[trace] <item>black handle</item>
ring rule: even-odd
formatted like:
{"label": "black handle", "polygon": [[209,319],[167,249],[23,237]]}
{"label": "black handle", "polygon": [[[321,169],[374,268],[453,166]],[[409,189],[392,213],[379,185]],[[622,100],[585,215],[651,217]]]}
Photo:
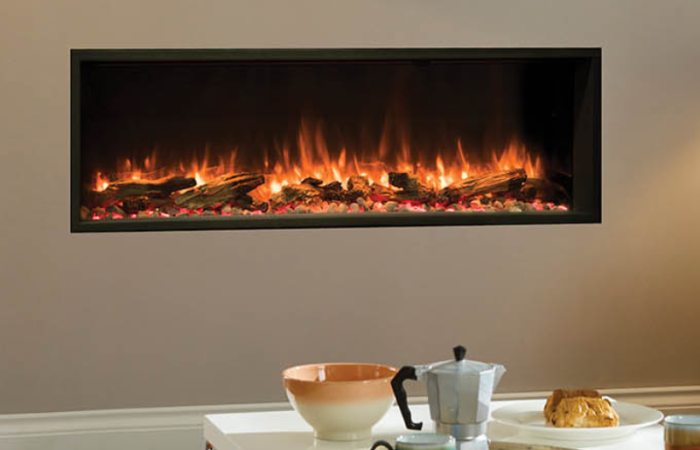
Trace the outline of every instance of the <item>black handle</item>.
{"label": "black handle", "polygon": [[460,345],[460,346],[455,347],[454,346],[453,351],[455,358],[455,360],[458,361],[464,360],[464,359],[466,355],[466,348]]}
{"label": "black handle", "polygon": [[392,388],[407,429],[414,430],[422,430],[422,422],[414,423],[412,420],[411,412],[408,406],[406,392],[403,386],[403,382],[408,379],[417,380],[416,369],[412,366],[403,366],[391,381]]}
{"label": "black handle", "polygon": [[373,444],[370,450],[374,450],[379,447],[381,446],[385,447],[390,450],[394,450],[394,449],[389,442],[381,440],[379,440]]}

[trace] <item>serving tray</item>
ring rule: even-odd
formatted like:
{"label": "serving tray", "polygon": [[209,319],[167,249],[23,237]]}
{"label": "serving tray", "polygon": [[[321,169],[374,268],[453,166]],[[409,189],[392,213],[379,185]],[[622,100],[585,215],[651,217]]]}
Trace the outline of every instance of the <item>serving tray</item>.
{"label": "serving tray", "polygon": [[[204,421],[204,438],[217,450],[368,450],[374,440],[382,439],[392,441],[399,435],[409,433],[405,428],[401,415],[397,407],[392,407],[389,413],[373,428],[373,440],[348,442],[336,442],[315,440],[310,426],[294,411],[279,411],[207,415]],[[595,446],[574,441],[566,442],[548,441],[521,434],[516,428],[492,421],[489,425],[488,435],[492,440],[490,450],[549,450],[572,449],[621,450],[656,450],[663,447],[663,427],[657,425],[643,429],[624,441],[618,441],[607,444],[599,443]],[[415,421],[424,421],[424,432],[431,432],[433,428],[427,405],[411,405]],[[514,404],[519,402],[495,402],[492,409]]]}

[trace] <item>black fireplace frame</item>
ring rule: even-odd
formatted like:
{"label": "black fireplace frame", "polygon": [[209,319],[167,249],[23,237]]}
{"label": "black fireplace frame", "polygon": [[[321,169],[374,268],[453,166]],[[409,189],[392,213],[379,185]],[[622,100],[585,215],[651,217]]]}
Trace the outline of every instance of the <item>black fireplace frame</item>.
{"label": "black fireplace frame", "polygon": [[[601,128],[602,123],[601,48],[398,48],[354,49],[327,48],[315,49],[71,49],[71,161],[70,210],[71,232],[103,232],[238,229],[321,228],[477,225],[554,224],[601,223],[602,195],[601,162],[602,145]],[[211,62],[234,61],[328,61],[377,60],[406,60],[425,63],[431,60],[515,60],[569,58],[581,60],[576,73],[576,82],[581,88],[576,91],[585,93],[576,102],[587,113],[579,116],[586,120],[575,124],[574,139],[574,209],[568,212],[474,213],[414,213],[328,214],[197,217],[156,219],[82,221],[80,217],[81,199],[81,70],[83,63],[98,62]],[[580,147],[587,147],[587,152],[576,150]]]}

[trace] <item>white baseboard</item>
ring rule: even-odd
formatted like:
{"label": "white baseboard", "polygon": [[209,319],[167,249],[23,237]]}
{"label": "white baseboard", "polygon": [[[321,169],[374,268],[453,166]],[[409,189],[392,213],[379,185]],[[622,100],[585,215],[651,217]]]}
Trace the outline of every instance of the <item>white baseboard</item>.
{"label": "white baseboard", "polygon": [[[289,409],[289,403],[274,403],[152,408],[25,414],[0,415],[0,450],[31,449],[47,448],[47,442],[51,442],[50,448],[79,450],[91,448],[107,448],[106,441],[115,442],[110,448],[167,448],[171,450],[192,449],[192,443],[201,441],[204,414],[281,410]],[[606,389],[601,392],[622,401],[638,403],[662,410],[666,413],[688,412],[700,412],[700,386],[617,389]],[[550,392],[499,393],[494,397],[498,400],[514,400],[546,397]],[[413,403],[424,403],[426,398],[413,398]],[[152,445],[143,445],[148,441]],[[97,441],[102,443],[95,447]]]}
{"label": "white baseboard", "polygon": [[207,414],[218,414],[238,412],[249,412],[281,410],[291,409],[289,403],[273,403],[173,407],[145,408],[46,413],[0,415],[0,439],[10,437],[28,437],[82,433],[123,432],[152,431],[202,429],[203,416]]}

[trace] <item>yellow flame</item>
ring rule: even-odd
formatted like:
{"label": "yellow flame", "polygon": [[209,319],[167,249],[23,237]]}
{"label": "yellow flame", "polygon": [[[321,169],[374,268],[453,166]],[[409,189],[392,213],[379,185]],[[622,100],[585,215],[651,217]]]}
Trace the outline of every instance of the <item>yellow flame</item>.
{"label": "yellow flame", "polygon": [[[244,167],[248,171],[265,171],[266,183],[250,193],[257,199],[265,200],[285,186],[299,183],[306,177],[312,176],[326,183],[340,181],[345,187],[349,176],[361,174],[370,180],[389,188],[388,173],[392,171],[411,172],[424,183],[437,189],[446,187],[457,180],[462,180],[491,171],[500,171],[521,168],[525,169],[529,177],[542,177],[544,169],[540,156],[533,156],[522,143],[514,140],[504,148],[491,150],[488,160],[472,159],[460,140],[456,141],[452,148],[437,149],[437,155],[432,161],[427,159],[427,153],[411,147],[406,130],[396,129],[396,124],[390,124],[399,136],[398,142],[392,142],[384,132],[375,148],[351,149],[342,148],[335,158],[330,151],[320,123],[302,119],[297,136],[298,154],[293,157],[287,144],[283,143],[269,150],[275,155],[272,169],[267,149],[261,150],[263,158],[260,167]],[[180,161],[168,167],[159,167],[156,150],[139,163],[128,158],[118,163],[118,170],[113,179],[153,180],[170,175],[181,175],[193,177],[198,187],[224,174],[240,171],[237,162],[237,149],[232,149],[229,154],[217,157],[216,161],[210,162],[209,149],[205,148],[201,158],[197,156],[188,161]],[[101,192],[109,187],[110,177],[98,172],[94,176],[94,189]],[[395,155],[395,161],[386,161],[391,155]]]}

